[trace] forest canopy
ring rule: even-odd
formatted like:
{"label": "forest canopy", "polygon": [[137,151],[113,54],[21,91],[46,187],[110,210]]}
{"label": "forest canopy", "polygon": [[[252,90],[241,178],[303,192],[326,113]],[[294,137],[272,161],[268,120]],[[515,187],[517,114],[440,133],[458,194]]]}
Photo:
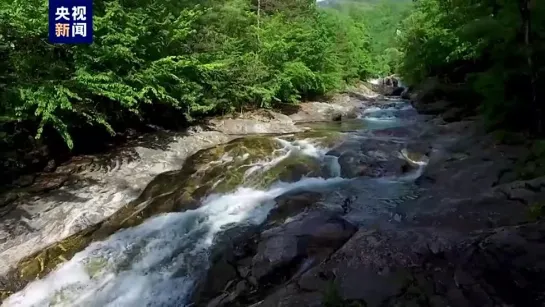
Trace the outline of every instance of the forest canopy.
{"label": "forest canopy", "polygon": [[403,55],[399,71],[407,83],[417,85],[433,78],[444,85],[455,85],[464,90],[457,102],[465,107],[473,107],[478,109],[485,115],[490,127],[504,127],[528,130],[542,134],[544,130],[543,104],[545,81],[545,5],[535,0],[417,0],[410,16],[403,21],[402,32],[398,41],[399,50]]}
{"label": "forest canopy", "polygon": [[379,66],[373,57],[381,47],[370,36],[371,25],[350,10],[319,6],[312,0],[231,0],[205,1],[181,0],[139,1],[94,0],[94,43],[90,45],[53,45],[47,42],[47,0],[1,0],[0,8],[0,124],[19,122],[29,123],[38,138],[48,129],[59,133],[69,147],[73,147],[72,130],[84,127],[95,127],[113,134],[136,122],[164,123],[164,116],[187,122],[206,115],[238,111],[245,107],[273,107],[279,103],[296,103],[302,99],[312,98],[336,91],[353,82],[379,73]]}

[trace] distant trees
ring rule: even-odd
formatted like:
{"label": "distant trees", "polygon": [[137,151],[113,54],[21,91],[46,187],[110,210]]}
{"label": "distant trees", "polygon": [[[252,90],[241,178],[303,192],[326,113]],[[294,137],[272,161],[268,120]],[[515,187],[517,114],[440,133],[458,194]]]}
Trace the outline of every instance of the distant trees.
{"label": "distant trees", "polygon": [[364,26],[369,34],[369,38],[373,65],[373,75],[380,76],[390,75],[394,73],[399,65],[403,55],[398,49],[397,42],[399,33],[402,29],[402,21],[410,14],[412,7],[412,1],[408,0],[339,0],[323,4],[325,5],[334,8],[350,16]]}
{"label": "distant trees", "polygon": [[[94,127],[114,134],[136,121],[165,124],[165,118],[189,121],[201,116],[238,110],[244,106],[272,107],[279,102],[295,103],[299,100],[337,90],[353,80],[367,77],[372,71],[368,33],[361,23],[348,15],[327,9],[319,9],[311,0],[220,0],[216,1],[142,0],[133,1],[103,0],[94,1],[95,38],[93,45],[52,45],[47,42],[47,2],[39,0],[2,0],[0,6],[0,124],[16,121],[35,123],[37,138],[48,127],[53,127],[64,139],[69,147],[74,147],[71,131],[78,127]],[[260,6],[259,19],[257,9],[258,2]]]}

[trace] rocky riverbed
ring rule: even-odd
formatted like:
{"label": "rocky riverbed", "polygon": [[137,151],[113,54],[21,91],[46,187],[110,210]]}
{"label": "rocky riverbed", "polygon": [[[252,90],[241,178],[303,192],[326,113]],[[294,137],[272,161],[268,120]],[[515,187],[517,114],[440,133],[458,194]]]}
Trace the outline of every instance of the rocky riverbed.
{"label": "rocky riverbed", "polygon": [[156,134],[101,157],[78,157],[52,174],[38,176],[12,192],[4,206],[0,231],[0,259],[4,264],[0,284],[3,306],[322,306],[542,306],[543,300],[544,227],[528,213],[545,198],[545,178],[518,181],[514,167],[526,147],[501,144],[483,129],[478,118],[446,124],[438,118],[418,114],[407,101],[377,97],[362,87],[329,103],[309,103],[287,114],[260,111],[240,117],[215,119],[187,134]]}

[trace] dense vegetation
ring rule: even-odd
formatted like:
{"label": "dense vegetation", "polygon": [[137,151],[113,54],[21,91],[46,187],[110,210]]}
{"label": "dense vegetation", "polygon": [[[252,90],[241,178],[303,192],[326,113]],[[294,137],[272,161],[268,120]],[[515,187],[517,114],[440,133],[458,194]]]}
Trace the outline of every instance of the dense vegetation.
{"label": "dense vegetation", "polygon": [[95,39],[92,45],[52,45],[47,42],[47,0],[1,0],[0,8],[0,123],[29,122],[39,139],[45,129],[53,128],[61,135],[68,146],[73,147],[75,141],[72,137],[74,129],[92,126],[114,134],[134,122],[165,123],[165,118],[176,118],[173,122],[190,121],[204,115],[231,112],[247,106],[271,107],[278,103],[295,103],[301,99],[319,96],[339,89],[352,81],[369,76],[373,71],[368,34],[364,25],[338,10],[317,7],[313,0],[241,0],[199,1],[186,0],[136,1],[94,0]]}
{"label": "dense vegetation", "polygon": [[365,26],[369,34],[370,40],[370,56],[372,60],[372,72],[377,76],[386,76],[395,73],[400,64],[403,55],[399,49],[398,43],[398,37],[402,30],[402,21],[409,16],[414,2],[407,0],[335,0],[337,1],[326,2],[327,6],[337,9]]}
{"label": "dense vegetation", "polygon": [[400,50],[404,55],[402,64],[399,69],[406,82],[415,85],[426,83],[431,76],[446,89],[454,90],[448,95],[460,105],[478,108],[486,117],[491,128],[502,128],[521,129],[539,134],[543,133],[544,125],[543,104],[545,81],[545,5],[535,0],[418,0],[410,16],[405,19],[399,41]]}

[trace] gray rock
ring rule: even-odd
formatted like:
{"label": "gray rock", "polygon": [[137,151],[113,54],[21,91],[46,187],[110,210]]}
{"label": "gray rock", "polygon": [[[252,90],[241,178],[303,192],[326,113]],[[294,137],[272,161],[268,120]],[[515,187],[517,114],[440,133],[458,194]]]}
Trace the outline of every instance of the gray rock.
{"label": "gray rock", "polygon": [[457,287],[461,288],[462,287],[467,287],[472,285],[476,283],[475,282],[473,278],[466,272],[460,269],[457,269],[454,274],[454,281]]}
{"label": "gray rock", "polygon": [[442,117],[444,121],[448,123],[462,120],[467,111],[465,109],[457,107],[453,107],[446,109],[441,116]]}
{"label": "gray rock", "polygon": [[324,263],[306,272],[298,281],[299,287],[305,291],[324,291],[332,280],[337,284],[344,299],[357,299],[365,301],[372,306],[378,306],[384,302],[397,296],[412,279],[410,268],[422,265],[424,261],[423,255],[429,253],[429,246],[431,242],[437,242],[437,249],[443,251],[451,247],[456,237],[447,233],[443,234],[437,233],[430,229],[376,230],[360,229],[343,247],[336,252]]}
{"label": "gray rock", "polygon": [[[199,284],[192,299],[198,303],[206,301],[220,293],[224,292],[229,285],[235,282],[238,276],[234,266],[227,262],[226,258],[222,258],[221,260],[214,262],[207,274],[208,276],[203,283]],[[227,296],[220,299],[221,295],[213,299],[215,306],[223,306],[226,302],[230,301]]]}
{"label": "gray rock", "polygon": [[57,165],[55,160],[52,159],[48,161],[44,169],[42,170],[45,172],[52,172],[56,169]]}
{"label": "gray rock", "polygon": [[297,219],[284,225],[268,230],[262,234],[262,240],[259,244],[257,253],[253,259],[252,275],[259,280],[273,274],[278,274],[284,269],[291,269],[302,261],[303,258],[310,257],[315,257],[324,258],[341,245],[356,231],[355,227],[343,219],[335,215],[322,212],[313,212],[311,213],[302,215]]}
{"label": "gray rock", "polygon": [[287,194],[281,196],[275,199],[276,203],[275,208],[271,210],[267,219],[267,223],[278,223],[283,222],[286,218],[294,216],[316,204],[322,197],[322,193],[302,191],[304,192],[299,192]]}
{"label": "gray rock", "polygon": [[26,187],[30,185],[34,182],[36,176],[31,174],[32,175],[25,175],[21,176],[16,180],[13,183],[13,185],[20,187]]}
{"label": "gray rock", "polygon": [[252,275],[259,280],[266,276],[283,267],[289,266],[297,263],[304,253],[298,245],[299,242],[296,236],[277,236],[267,239],[266,241],[259,244],[257,255],[253,257]]}
{"label": "gray rock", "polygon": [[336,95],[330,103],[318,102],[314,102],[302,103],[296,113],[289,115],[290,119],[297,123],[339,120],[342,118],[355,118],[360,108],[365,102],[359,99],[353,99],[348,95],[344,94],[342,95]]}
{"label": "gray rock", "polygon": [[340,284],[340,289],[343,299],[348,300],[362,300],[366,302],[368,307],[377,307],[390,298],[395,296],[400,293],[403,288],[408,284],[410,276],[406,271],[392,271],[381,274],[371,269],[361,267],[347,272],[335,281]]}
{"label": "gray rock", "polygon": [[[49,192],[33,198],[26,197],[10,198],[9,212],[1,212],[0,237],[0,275],[5,273],[22,259],[81,230],[101,222],[131,201],[136,199],[149,182],[160,173],[180,168],[186,158],[199,150],[222,143],[228,142],[232,138],[223,134],[211,131],[188,136],[182,135],[167,136],[157,135],[157,140],[147,145],[120,149],[114,152],[101,155],[75,157],[64,165],[57,168],[55,172],[40,175],[33,184],[17,195],[32,195],[36,193]],[[25,216],[28,224],[21,222],[21,215]],[[95,161],[105,161],[100,164]]]}
{"label": "gray rock", "polygon": [[451,306],[471,306],[470,302],[466,298],[461,290],[456,288],[452,288],[447,292],[446,297],[448,301]]}
{"label": "gray rock", "polygon": [[264,300],[252,306],[253,307],[299,307],[303,306],[308,307],[322,307],[322,294],[318,292],[301,292],[293,285],[289,285],[282,287],[278,290],[265,298]]}

